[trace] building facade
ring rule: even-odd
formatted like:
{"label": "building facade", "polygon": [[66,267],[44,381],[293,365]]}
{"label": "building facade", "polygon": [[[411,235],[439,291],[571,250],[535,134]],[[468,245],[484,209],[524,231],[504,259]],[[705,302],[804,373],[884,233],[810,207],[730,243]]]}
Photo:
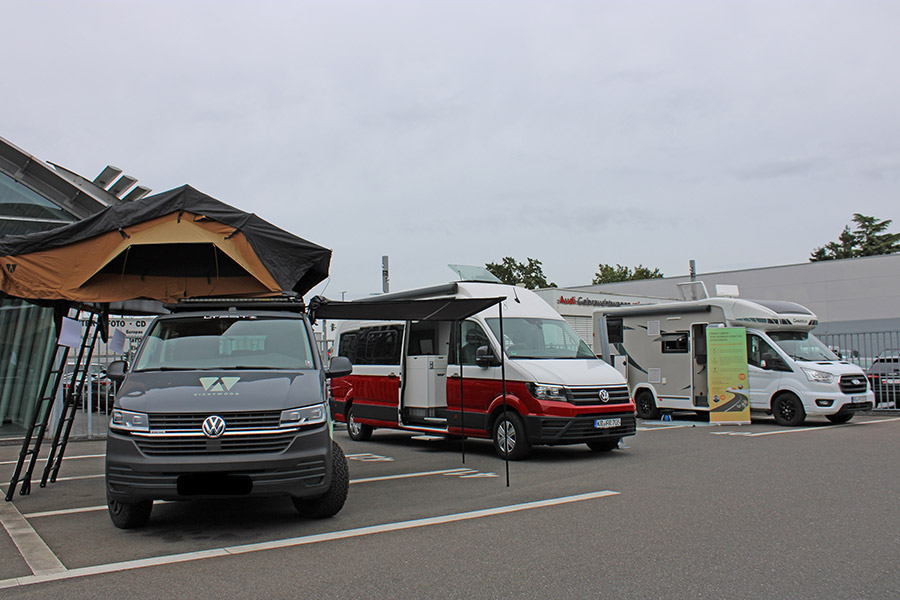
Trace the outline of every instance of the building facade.
{"label": "building facade", "polygon": [[[108,165],[92,182],[63,168],[40,160],[0,137],[0,236],[19,235],[48,230],[86,218],[115,203],[135,200],[149,193],[148,187],[136,186],[137,179],[122,174],[122,170]],[[54,320],[53,309],[14,298],[0,298],[0,436],[19,435],[27,422],[31,424],[45,373],[49,367],[58,334]]]}

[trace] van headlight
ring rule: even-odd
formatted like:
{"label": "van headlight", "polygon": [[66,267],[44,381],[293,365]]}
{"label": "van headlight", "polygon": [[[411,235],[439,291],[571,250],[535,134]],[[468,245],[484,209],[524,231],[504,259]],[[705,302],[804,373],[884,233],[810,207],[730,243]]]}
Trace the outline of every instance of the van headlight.
{"label": "van headlight", "polygon": [[543,384],[539,383],[528,383],[527,386],[529,393],[535,398],[541,400],[561,401],[564,402],[568,401],[565,387],[560,386]]}
{"label": "van headlight", "polygon": [[116,409],[112,411],[110,419],[109,428],[115,430],[128,431],[149,432],[149,419],[147,414]]}
{"label": "van headlight", "polygon": [[813,382],[828,383],[832,383],[835,377],[830,373],[825,372],[812,369],[808,369],[804,368],[803,370],[807,377],[809,381]]}
{"label": "van headlight", "polygon": [[280,427],[290,427],[320,424],[326,422],[326,405],[323,403],[310,406],[289,409],[282,411],[280,421]]}

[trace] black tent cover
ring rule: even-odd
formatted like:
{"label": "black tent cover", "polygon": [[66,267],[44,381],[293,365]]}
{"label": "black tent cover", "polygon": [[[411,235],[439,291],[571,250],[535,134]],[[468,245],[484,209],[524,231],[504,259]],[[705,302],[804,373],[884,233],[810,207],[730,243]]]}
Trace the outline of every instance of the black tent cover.
{"label": "black tent cover", "polygon": [[428,321],[452,321],[461,320],[480,312],[503,301],[506,297],[476,298],[449,298],[353,301],[346,302],[332,301],[316,295],[309,303],[309,311],[312,319],[363,320]]}
{"label": "black tent cover", "polygon": [[179,211],[190,212],[222,223],[242,232],[264,266],[284,291],[295,291],[302,296],[328,276],[331,250],[302,239],[275,226],[252,213],[246,213],[207,195],[187,185],[131,202],[114,205],[84,220],[43,232],[14,236],[0,237],[0,256],[13,256],[59,247],[112,231],[119,230]]}

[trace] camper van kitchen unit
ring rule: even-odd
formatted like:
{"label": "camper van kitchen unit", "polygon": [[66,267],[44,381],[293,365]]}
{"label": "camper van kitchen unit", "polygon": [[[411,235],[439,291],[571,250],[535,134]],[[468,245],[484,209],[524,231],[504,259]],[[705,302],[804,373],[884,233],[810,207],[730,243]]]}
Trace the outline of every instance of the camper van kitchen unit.
{"label": "camper van kitchen unit", "polygon": [[378,297],[383,300],[402,299],[414,302],[437,298],[496,298],[497,303],[462,320],[413,320],[402,316],[391,321],[344,322],[338,330],[335,353],[354,363],[352,375],[331,380],[331,407],[335,421],[346,421],[351,439],[364,441],[379,427],[479,438],[492,439],[499,456],[513,460],[525,458],[535,444],[554,445],[586,443],[594,451],[614,450],[621,438],[635,433],[635,412],[624,377],[596,357],[558,313],[533,292],[513,286],[480,282],[459,282]]}
{"label": "camper van kitchen unit", "polygon": [[756,301],[725,297],[714,297],[687,301],[597,311],[594,315],[595,350],[609,352],[609,360],[616,360],[616,355],[624,357],[628,384],[635,401],[638,416],[647,419],[658,418],[661,410],[688,410],[702,413],[710,411],[707,371],[706,328],[723,326],[746,328],[750,410],[773,415],[779,425],[796,426],[812,415],[823,416],[835,423],[848,422],[857,411],[872,409],[874,397],[862,370],[857,366],[841,360],[810,332],[817,324],[817,317],[802,305],[781,301]]}

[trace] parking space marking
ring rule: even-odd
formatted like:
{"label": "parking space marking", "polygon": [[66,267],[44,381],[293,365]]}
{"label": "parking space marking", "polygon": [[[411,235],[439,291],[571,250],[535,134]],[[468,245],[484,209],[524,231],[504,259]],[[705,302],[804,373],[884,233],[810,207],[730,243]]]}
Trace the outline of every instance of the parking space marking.
{"label": "parking space marking", "polygon": [[[349,480],[349,484],[367,483],[438,475],[455,476],[462,478],[488,478],[497,477],[496,473],[482,472],[468,468],[457,468],[436,471],[418,472]],[[28,519],[90,512],[108,510],[106,505],[93,506],[29,513],[23,516]],[[104,474],[57,479],[60,481],[104,477]]]}
{"label": "parking space marking", "polygon": [[0,500],[0,521],[35,577],[57,574],[67,570],[55,555],[18,510],[13,503]]}
{"label": "parking space marking", "polygon": [[359,537],[373,534],[398,531],[475,519],[596,499],[618,495],[619,492],[605,490],[595,492],[451,514],[319,534],[207,550],[77,568],[57,572],[36,574],[29,576],[0,580],[0,589],[17,587],[51,581],[56,581],[99,574],[117,572],[147,567],[180,563],[216,557],[231,556],[267,550],[288,548],[317,543]]}
{"label": "parking space marking", "polygon": [[395,460],[393,458],[375,454],[369,453],[360,453],[356,454],[349,454],[345,457],[351,460],[355,460],[365,462],[392,462]]}
{"label": "parking space marking", "polygon": [[745,437],[755,437],[784,434],[797,433],[815,431],[825,431],[833,428],[858,426],[881,423],[900,421],[900,416],[891,418],[840,424],[829,425],[816,427],[807,427],[754,433],[748,432],[735,432],[729,431],[711,432],[712,435],[725,435]]}
{"label": "parking space marking", "polygon": [[[97,454],[95,455],[87,455],[65,456],[63,458],[64,461],[71,460],[93,458],[104,458],[106,454]],[[18,460],[10,460],[6,461],[0,461],[0,465],[13,465],[17,464]],[[47,458],[38,458],[37,462],[46,462]]]}

